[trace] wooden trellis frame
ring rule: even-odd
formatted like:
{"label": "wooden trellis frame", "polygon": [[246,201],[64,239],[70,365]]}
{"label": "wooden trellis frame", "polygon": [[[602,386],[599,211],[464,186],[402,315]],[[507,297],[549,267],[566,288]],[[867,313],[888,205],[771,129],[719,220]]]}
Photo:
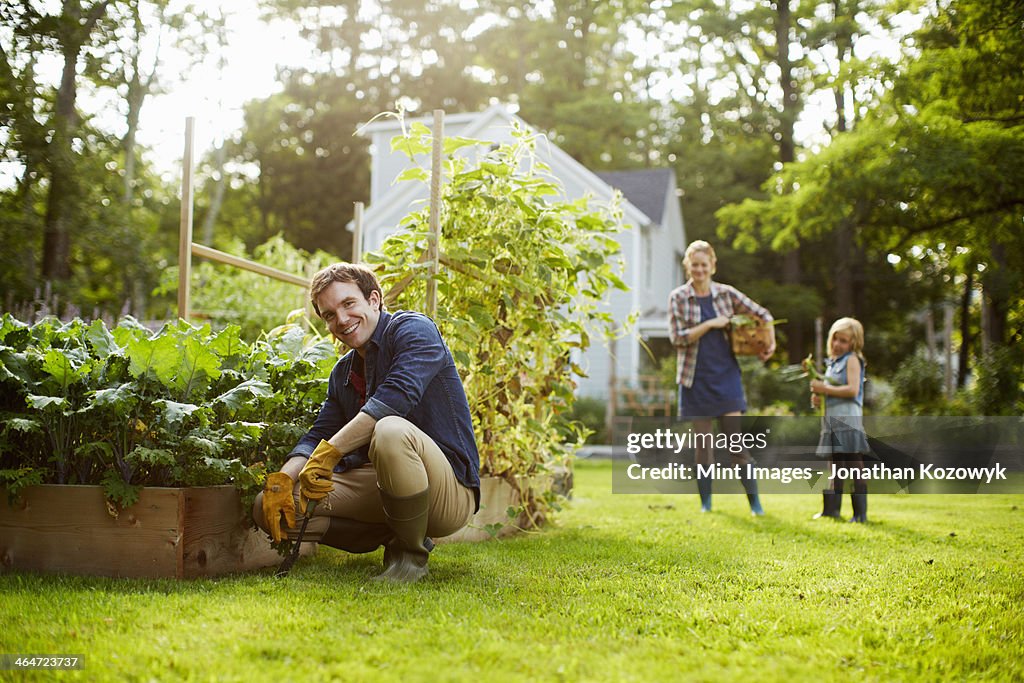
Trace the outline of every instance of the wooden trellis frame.
{"label": "wooden trellis frame", "polygon": [[186,117],[186,123],[183,162],[179,240],[178,316],[187,321],[191,316],[191,302],[190,289],[192,256],[198,256],[246,270],[274,279],[308,289],[310,282],[310,278],[297,275],[253,261],[239,257],[193,242],[193,202],[194,198],[193,165],[194,133],[194,117]]}
{"label": "wooden trellis frame", "polygon": [[[293,274],[193,242],[194,181],[193,176],[194,117],[186,117],[182,178],[179,247],[178,316],[187,321],[191,315],[190,289],[192,256],[202,257],[308,289],[310,285],[310,278]],[[443,149],[443,110],[433,110],[434,120],[430,198],[430,231],[427,250],[417,262],[430,261],[430,275],[436,275],[441,264],[459,270],[452,261],[439,252],[441,188],[443,181],[442,153]],[[354,215],[353,262],[360,263],[362,254],[363,202],[356,202]],[[411,273],[394,285],[384,296],[385,305],[392,304],[413,279]],[[432,276],[427,282],[426,314],[432,317],[436,314],[436,283]]]}

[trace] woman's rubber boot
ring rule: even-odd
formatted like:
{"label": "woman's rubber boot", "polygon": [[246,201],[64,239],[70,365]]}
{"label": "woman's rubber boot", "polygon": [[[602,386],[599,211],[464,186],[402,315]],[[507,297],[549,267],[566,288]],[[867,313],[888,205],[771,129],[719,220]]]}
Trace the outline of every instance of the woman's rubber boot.
{"label": "woman's rubber boot", "polygon": [[841,507],[842,495],[830,490],[825,490],[822,492],[823,498],[823,507],[822,511],[814,515],[812,519],[828,518],[837,519],[841,519]]}
{"label": "woman's rubber boot", "polygon": [[404,497],[393,496],[380,489],[386,523],[393,533],[394,537],[385,547],[384,558],[384,571],[373,580],[377,581],[389,581],[407,583],[415,582],[426,576],[428,572],[427,565],[430,549],[434,546],[426,537],[429,507],[429,488],[419,493]]}
{"label": "woman's rubber boot", "polygon": [[853,507],[853,515],[849,521],[853,523],[867,523],[867,493],[852,493],[851,496]]}
{"label": "woman's rubber boot", "polygon": [[750,478],[743,478],[742,482],[746,492],[752,515],[757,516],[763,516],[765,513],[759,500],[758,489],[756,479]]}
{"label": "woman's rubber boot", "polygon": [[368,523],[346,518],[332,517],[328,528],[320,538],[319,543],[355,554],[370,553],[394,540],[394,534],[389,526],[383,523]]}
{"label": "woman's rubber boot", "polygon": [[706,513],[711,511],[712,501],[712,480],[708,477],[697,477],[697,485],[701,503],[701,512]]}

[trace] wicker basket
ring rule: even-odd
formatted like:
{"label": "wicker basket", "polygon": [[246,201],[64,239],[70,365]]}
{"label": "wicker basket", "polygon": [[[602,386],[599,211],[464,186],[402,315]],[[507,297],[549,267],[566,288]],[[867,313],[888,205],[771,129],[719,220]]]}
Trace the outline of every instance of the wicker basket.
{"label": "wicker basket", "polygon": [[758,356],[771,345],[771,325],[760,323],[740,326],[730,325],[730,339],[733,353],[738,356]]}

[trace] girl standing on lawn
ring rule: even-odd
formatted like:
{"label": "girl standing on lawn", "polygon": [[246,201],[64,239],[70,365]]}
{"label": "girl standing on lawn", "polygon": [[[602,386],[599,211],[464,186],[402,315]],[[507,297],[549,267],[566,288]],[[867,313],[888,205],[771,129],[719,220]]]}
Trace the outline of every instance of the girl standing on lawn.
{"label": "girl standing on lawn", "polygon": [[[863,458],[870,450],[862,424],[865,375],[865,361],[863,356],[864,334],[862,324],[854,318],[844,317],[835,321],[830,329],[828,339],[829,357],[824,381],[813,378],[810,384],[812,405],[816,408],[820,406],[821,396],[825,396],[825,412],[818,449],[819,455],[829,455],[832,466],[857,468],[858,473],[864,468]],[[841,501],[845,482],[837,477],[832,480],[830,489],[823,491],[823,511],[814,517],[840,518]],[[867,521],[867,484],[863,478],[855,478],[852,495],[853,515],[849,521],[863,523]]]}
{"label": "girl standing on lawn", "polygon": [[[731,286],[712,281],[717,262],[714,250],[707,241],[697,240],[687,246],[683,262],[690,280],[671,292],[669,300],[669,328],[671,340],[677,351],[677,383],[679,387],[678,417],[692,419],[694,432],[698,434],[711,434],[712,419],[717,418],[722,432],[731,435],[741,430],[740,417],[747,407],[739,367],[725,330],[732,316],[738,313],[748,314],[769,323],[773,321],[770,312]],[[742,481],[753,515],[764,515],[758,495],[756,480],[744,477]],[[711,510],[712,478],[698,476],[697,483],[703,513]],[[709,465],[715,462],[713,449],[705,445],[696,449],[696,464]],[[733,464],[742,466],[744,471],[753,460],[748,450],[732,454]],[[775,350],[774,327],[770,327],[771,339],[769,346],[760,356],[765,361]]]}

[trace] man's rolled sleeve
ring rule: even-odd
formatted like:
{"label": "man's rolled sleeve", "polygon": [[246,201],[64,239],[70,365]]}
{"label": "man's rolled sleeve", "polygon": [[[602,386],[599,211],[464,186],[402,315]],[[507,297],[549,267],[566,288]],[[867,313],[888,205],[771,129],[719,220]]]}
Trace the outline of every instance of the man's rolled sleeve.
{"label": "man's rolled sleeve", "polygon": [[397,415],[402,416],[400,413],[381,401],[371,396],[361,410],[361,411],[378,421],[385,417]]}
{"label": "man's rolled sleeve", "polygon": [[[311,456],[315,446],[307,442],[308,437],[304,437],[291,451],[285,458],[286,461],[293,457],[302,457],[308,460]],[[316,443],[320,443],[318,439]]]}

